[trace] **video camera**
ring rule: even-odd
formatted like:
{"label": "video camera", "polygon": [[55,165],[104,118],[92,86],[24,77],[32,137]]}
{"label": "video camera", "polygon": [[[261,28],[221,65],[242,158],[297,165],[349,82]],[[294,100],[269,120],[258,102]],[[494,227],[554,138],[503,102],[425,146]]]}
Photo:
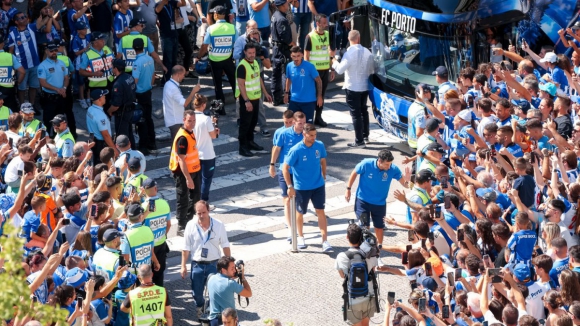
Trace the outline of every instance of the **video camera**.
{"label": "video camera", "polygon": [[[359,225],[362,231],[362,241],[360,245],[360,250],[366,254],[366,258],[376,257],[378,258],[380,254],[380,249],[378,246],[378,242],[376,236],[371,232],[367,226],[369,221],[368,218],[368,213],[364,212],[360,214],[359,221]],[[349,220],[349,224],[353,224],[357,222],[353,220]]]}
{"label": "video camera", "polygon": [[[219,114],[220,116],[219,112],[224,109],[224,104],[221,100],[215,99],[209,103],[209,107],[204,110],[204,114],[213,118],[215,118],[215,122],[212,121],[214,128],[218,128]],[[216,137],[217,138],[219,137],[219,133]]]}

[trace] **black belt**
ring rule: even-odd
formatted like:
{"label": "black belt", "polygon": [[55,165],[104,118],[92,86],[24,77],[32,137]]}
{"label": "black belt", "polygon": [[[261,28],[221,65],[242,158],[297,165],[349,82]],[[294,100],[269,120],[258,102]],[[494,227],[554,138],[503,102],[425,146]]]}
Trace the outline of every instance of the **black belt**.
{"label": "black belt", "polygon": [[42,92],[43,96],[48,97],[61,97],[61,95],[57,93],[56,94],[50,93],[43,91]]}
{"label": "black belt", "polygon": [[209,265],[217,263],[218,260],[213,260],[211,261],[191,261],[193,262],[200,265]]}

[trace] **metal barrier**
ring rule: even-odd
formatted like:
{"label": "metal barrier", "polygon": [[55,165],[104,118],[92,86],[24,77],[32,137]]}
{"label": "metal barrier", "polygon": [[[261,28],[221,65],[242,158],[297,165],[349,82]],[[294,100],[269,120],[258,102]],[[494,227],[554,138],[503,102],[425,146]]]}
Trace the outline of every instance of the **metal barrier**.
{"label": "metal barrier", "polygon": [[296,200],[295,196],[290,198],[290,211],[291,223],[292,245],[292,252],[294,253],[298,253],[299,251],[297,247],[297,232],[296,211],[296,206],[295,202]]}

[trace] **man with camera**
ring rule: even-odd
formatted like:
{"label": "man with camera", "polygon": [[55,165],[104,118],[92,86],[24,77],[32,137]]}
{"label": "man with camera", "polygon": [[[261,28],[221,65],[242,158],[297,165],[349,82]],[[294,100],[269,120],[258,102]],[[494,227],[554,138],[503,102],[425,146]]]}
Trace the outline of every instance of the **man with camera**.
{"label": "man with camera", "polygon": [[[228,308],[235,308],[235,294],[248,298],[252,296],[252,290],[244,275],[244,265],[243,261],[236,261],[232,256],[222,256],[217,263],[217,268],[220,273],[211,277],[208,281],[208,290],[210,302],[210,311],[209,318],[211,326],[217,326],[221,321],[222,311]],[[238,281],[234,280],[238,277]]]}
{"label": "man with camera", "polygon": [[[377,310],[376,301],[377,292],[375,287],[376,283],[373,270],[377,267],[378,261],[376,257],[367,258],[367,253],[361,250],[360,246],[363,240],[363,232],[360,226],[354,223],[349,223],[347,230],[347,237],[350,247],[346,252],[342,252],[337,255],[335,266],[341,278],[345,280],[343,285],[344,291],[343,297],[345,306],[343,307],[344,319],[351,325],[358,326],[369,325],[369,321],[374,315]],[[352,275],[355,277],[363,277],[368,280],[365,282],[357,282],[348,278]],[[357,275],[356,271],[365,273],[368,275]],[[353,269],[353,267],[364,267],[360,264],[364,264],[367,268],[361,268]]]}

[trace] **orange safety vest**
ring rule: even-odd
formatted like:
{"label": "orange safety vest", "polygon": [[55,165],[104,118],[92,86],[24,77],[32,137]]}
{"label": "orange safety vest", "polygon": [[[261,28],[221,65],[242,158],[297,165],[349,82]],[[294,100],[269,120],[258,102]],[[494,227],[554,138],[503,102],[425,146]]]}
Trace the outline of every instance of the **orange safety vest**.
{"label": "orange safety vest", "polygon": [[185,162],[189,173],[194,173],[200,171],[200,162],[198,154],[198,150],[196,146],[196,140],[194,134],[188,132],[184,129],[180,128],[175,137],[173,141],[173,146],[172,146],[169,164],[169,169],[174,173],[179,167],[177,149],[177,140],[182,136],[187,139],[188,146],[185,158]]}

